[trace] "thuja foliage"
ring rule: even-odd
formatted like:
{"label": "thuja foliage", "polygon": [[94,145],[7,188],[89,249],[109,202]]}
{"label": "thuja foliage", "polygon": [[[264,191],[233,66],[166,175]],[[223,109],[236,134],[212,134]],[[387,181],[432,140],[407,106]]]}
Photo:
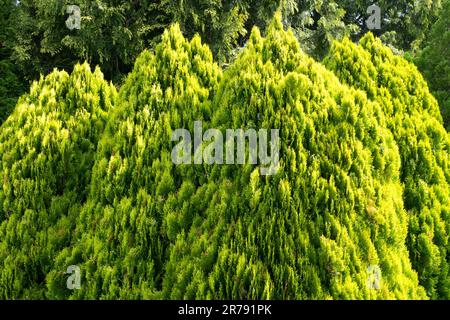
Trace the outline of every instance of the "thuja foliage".
{"label": "thuja foliage", "polygon": [[160,290],[170,243],[164,217],[169,214],[167,207],[178,207],[184,215],[182,223],[188,228],[190,217],[197,210],[195,204],[184,202],[207,179],[202,168],[190,166],[176,167],[171,161],[172,129],[193,127],[195,120],[208,120],[212,113],[210,99],[218,83],[221,71],[213,61],[212,55],[208,47],[202,44],[198,36],[187,42],[176,24],[163,34],[161,43],[152,52],[146,51],[140,55],[119,94],[119,102],[113,113],[100,143],[93,172],[89,198],[79,218],[72,246],[63,251],[57,258],[56,268],[47,276],[50,298],[64,298],[72,292],[65,290],[66,277],[59,272],[69,265],[79,265],[83,271],[83,286],[72,295],[76,298],[152,298]]}
{"label": "thuja foliage", "polygon": [[98,140],[105,127],[107,114],[115,100],[115,88],[104,81],[103,76],[98,68],[92,73],[88,64],[76,65],[71,75],[57,70],[33,84],[29,92],[20,98],[14,112],[3,124],[0,130],[0,173],[2,184],[0,191],[0,299],[21,298],[45,298],[45,277],[51,268],[56,254],[70,242],[71,232],[78,218],[81,203],[85,202],[87,196],[86,187],[90,182]]}
{"label": "thuja foliage", "polygon": [[[425,291],[419,286],[417,276],[411,267],[405,243],[409,220],[403,207],[400,179],[400,156],[393,136],[386,126],[386,119],[379,105],[368,100],[365,93],[342,85],[335,75],[303,53],[292,31],[284,31],[279,16],[268,29],[266,38],[261,37],[258,29],[254,29],[246,48],[236,61],[224,74],[213,104],[215,112],[212,122],[213,128],[279,128],[281,132],[280,167],[276,176],[263,177],[255,165],[237,166],[214,165],[205,167],[209,179],[188,198],[181,191],[177,198],[187,205],[195,204],[196,208],[190,224],[181,223],[185,215],[175,200],[166,218],[170,239],[175,239],[166,268],[163,284],[163,298],[206,299],[314,299],[425,298]],[[379,265],[383,275],[381,290],[370,290],[367,283],[369,265]]]}
{"label": "thuja foliage", "polygon": [[430,298],[450,299],[449,248],[450,220],[450,164],[449,160],[450,138],[443,126],[438,104],[429,92],[427,85],[415,66],[393,53],[370,34],[361,39],[359,46],[347,40],[335,43],[324,63],[344,82],[359,89],[366,91],[370,99],[379,103],[386,117],[388,127],[394,135],[401,157],[401,181],[404,186],[403,197],[409,220],[407,243],[411,262],[419,275],[420,282],[426,289]]}
{"label": "thuja foliage", "polygon": [[19,69],[16,64],[13,63],[10,58],[11,52],[7,47],[11,30],[10,21],[15,7],[13,1],[7,0],[0,0],[0,125],[4,122],[14,108],[20,95],[21,95],[25,92],[24,83],[20,80]]}
{"label": "thuja foliage", "polygon": [[[357,46],[346,40],[335,44],[322,65],[303,52],[292,31],[285,31],[279,15],[262,35],[255,27],[245,48],[223,74],[199,36],[186,41],[177,25],[164,32],[160,45],[140,55],[116,98],[114,89],[103,81],[100,71],[90,72],[87,65],[77,66],[71,75],[57,71],[35,83],[0,130],[1,179],[0,202],[0,298],[110,299],[181,298],[210,299],[409,299],[448,298],[449,170],[449,137],[442,125],[439,109],[417,69],[368,34]],[[260,165],[175,165],[171,158],[173,129],[184,128],[192,132],[196,120],[202,120],[205,127],[225,129],[280,129],[280,165],[274,176],[260,175]],[[70,265],[81,267],[81,289],[67,290],[65,272]],[[381,269],[380,289],[374,291],[367,283],[371,265]],[[206,142],[194,153],[211,146]]]}

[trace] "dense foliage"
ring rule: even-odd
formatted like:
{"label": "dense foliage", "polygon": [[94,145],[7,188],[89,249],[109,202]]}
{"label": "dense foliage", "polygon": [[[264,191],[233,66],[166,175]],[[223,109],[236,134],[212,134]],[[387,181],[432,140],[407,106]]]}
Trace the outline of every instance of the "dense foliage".
{"label": "dense foliage", "polygon": [[[366,10],[373,2],[369,0],[350,1],[346,0],[335,0],[331,1],[313,0],[302,1],[296,0],[165,0],[161,1],[145,0],[128,1],[96,0],[51,0],[45,1],[23,0],[16,5],[16,0],[2,0],[5,4],[1,11],[7,11],[16,6],[12,17],[4,20],[5,25],[9,25],[7,46],[13,51],[12,57],[22,68],[27,79],[35,79],[41,71],[46,74],[55,67],[70,68],[77,60],[88,60],[92,65],[99,64],[109,78],[117,80],[129,71],[138,54],[145,48],[154,44],[166,26],[174,22],[179,23],[184,34],[191,38],[197,32],[210,47],[218,60],[222,62],[234,57],[233,50],[247,41],[251,28],[256,25],[264,30],[277,10],[281,10],[285,18],[284,23],[294,28],[297,35],[307,52],[321,56],[326,52],[333,39],[349,35],[358,40],[367,31],[366,20],[369,15]],[[376,31],[379,36],[384,35],[385,40],[399,49],[409,50],[418,46],[426,36],[431,25],[436,21],[441,5],[441,0],[416,0],[386,1],[377,1],[382,11],[382,29]],[[69,16],[66,10],[68,5],[79,5],[81,14],[81,30],[69,30],[65,23]]]}
{"label": "dense foliage", "polygon": [[[89,198],[79,217],[73,247],[63,251],[57,258],[56,268],[47,278],[51,297],[63,297],[71,292],[64,290],[66,277],[59,273],[67,264],[83,266],[86,284],[74,296],[78,298],[149,298],[160,288],[165,268],[165,262],[169,247],[169,239],[163,228],[167,204],[175,200],[168,195],[181,189],[180,196],[186,197],[206,179],[203,171],[191,166],[175,167],[171,159],[171,129],[190,127],[195,120],[208,119],[212,114],[210,101],[220,76],[220,69],[213,61],[211,52],[196,36],[189,42],[182,35],[178,27],[174,26],[163,35],[162,41],[153,52],[145,51],[137,60],[133,71],[128,77],[120,92],[119,102],[111,117],[104,135],[100,142],[93,172]],[[194,209],[187,206],[184,210],[188,213]]]}
{"label": "dense foliage", "polygon": [[[82,31],[65,29],[65,1],[23,1],[17,6],[9,6],[9,15],[16,19],[16,39],[8,43],[8,31],[0,34],[6,54],[0,64],[0,73],[7,75],[7,90],[0,93],[13,100],[1,102],[11,106],[22,85],[13,68],[20,67],[31,79],[40,72],[48,73],[56,65],[73,72],[55,70],[32,84],[0,129],[0,298],[116,299],[450,299],[449,241],[450,227],[450,136],[445,129],[439,107],[417,67],[396,54],[365,28],[358,13],[367,1],[294,1],[132,1],[77,1],[83,12]],[[203,121],[203,132],[213,127],[225,134],[228,129],[269,129],[280,129],[279,163],[273,175],[263,175],[260,170],[265,164],[173,164],[174,130],[184,128],[193,134],[195,121]],[[441,1],[399,1],[400,5],[385,12],[386,30],[399,48],[410,48],[427,36],[410,26],[415,16],[426,29],[434,19]],[[442,18],[436,24],[421,58],[434,60],[432,45],[447,24]],[[117,80],[134,65],[118,90],[106,81],[98,66],[93,73],[88,63],[71,65],[81,59],[103,66],[108,78]],[[71,291],[66,285],[68,266],[81,267],[81,288]],[[217,135],[190,150],[194,159],[200,157],[220,140]],[[380,289],[369,288],[368,281],[373,265],[381,271]],[[433,78],[437,66],[430,65],[426,76]],[[429,81],[436,93],[447,90]],[[281,11],[271,23],[266,23],[277,9]],[[180,22],[162,32],[165,26],[172,21]],[[273,141],[269,150],[258,151],[275,154]],[[417,9],[428,4],[426,14]],[[326,54],[321,63],[313,59]],[[360,40],[358,45],[344,36]]]}
{"label": "dense foliage", "polygon": [[[212,123],[214,128],[280,128],[280,169],[274,177],[262,177],[257,166],[229,166],[217,165],[207,168],[209,182],[196,190],[187,203],[197,205],[191,228],[179,223],[183,216],[175,202],[168,217],[168,229],[179,230],[171,236],[175,241],[167,267],[163,287],[163,298],[214,299],[314,299],[425,298],[410,264],[405,244],[408,220],[401,200],[400,159],[393,136],[385,126],[386,121],[379,105],[369,102],[364,93],[343,86],[333,74],[304,54],[292,33],[284,31],[278,18],[270,27],[266,38],[261,37],[258,30],[254,30],[246,49],[224,75],[213,104],[217,111]],[[379,264],[383,274],[383,288],[379,292],[367,288],[367,267]],[[198,204],[196,199],[206,199]]]}
{"label": "dense foliage", "polygon": [[426,288],[429,297],[450,299],[449,246],[450,222],[450,160],[448,156],[450,148],[450,137],[443,126],[438,104],[428,91],[427,84],[414,66],[400,57],[396,56],[371,35],[362,38],[359,47],[347,40],[341,43],[335,43],[324,63],[343,81],[367,92],[369,97],[381,105],[386,116],[388,127],[393,134],[398,145],[402,161],[401,170],[401,180],[404,186],[404,204],[409,216],[408,240],[407,242],[413,267],[418,271],[421,284]]}
{"label": "dense foliage", "polygon": [[17,98],[22,94],[23,89],[23,85],[17,75],[18,71],[11,61],[8,60],[7,57],[2,59],[1,48],[0,50],[0,125],[3,123],[13,110],[17,102]]}
{"label": "dense foliage", "polygon": [[[154,38],[161,34],[167,24],[168,18],[161,11],[161,5],[154,1],[145,0],[139,1],[123,1],[101,0],[96,1],[82,0],[73,1],[65,0],[51,0],[45,1],[21,0],[11,20],[10,45],[13,51],[12,58],[23,67],[24,73],[28,78],[33,79],[40,73],[46,74],[56,67],[70,70],[75,62],[87,60],[93,65],[99,64],[109,79],[119,80],[122,74],[129,71],[129,67],[141,51],[153,43]],[[79,30],[67,28],[66,23],[70,16],[67,12],[67,5],[79,5],[81,18]]]}
{"label": "dense foliage", "polygon": [[12,1],[6,0],[1,0],[0,3],[0,125],[3,123],[12,111],[16,103],[19,96],[23,93],[24,89],[23,81],[20,78],[20,69],[10,59],[11,51],[6,44],[10,40],[9,36],[11,33],[10,18],[14,11],[15,7]]}
{"label": "dense foliage", "polygon": [[92,73],[88,65],[76,65],[70,77],[65,71],[56,71],[32,85],[29,93],[20,98],[14,112],[0,128],[0,174],[2,181],[0,192],[0,298],[45,298],[42,284],[53,263],[54,258],[61,248],[69,243],[81,204],[85,201],[98,140],[104,129],[108,111],[114,103],[115,88],[105,82],[99,68]]}

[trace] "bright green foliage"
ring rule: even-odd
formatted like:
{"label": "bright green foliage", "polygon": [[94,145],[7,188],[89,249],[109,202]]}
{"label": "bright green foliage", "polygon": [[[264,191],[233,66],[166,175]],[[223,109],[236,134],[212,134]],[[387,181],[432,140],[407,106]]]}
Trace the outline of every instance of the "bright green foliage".
{"label": "bright green foliage", "polygon": [[[47,278],[50,298],[65,298],[73,292],[64,289],[66,277],[60,273],[70,265],[79,265],[83,271],[82,288],[73,293],[73,298],[146,298],[155,297],[154,293],[160,289],[170,240],[164,228],[164,218],[167,206],[175,201],[182,201],[174,196],[174,192],[179,191],[178,196],[186,198],[207,179],[201,167],[187,166],[176,167],[171,161],[172,129],[192,127],[195,120],[208,120],[212,113],[210,99],[217,85],[221,71],[213,61],[212,55],[207,46],[202,45],[198,35],[190,41],[184,39],[177,24],[163,34],[162,41],[153,52],[146,51],[141,54],[120,92],[119,104],[111,117],[104,135],[100,142],[92,179],[90,197],[81,214],[72,248],[65,250],[58,256],[56,266]],[[192,214],[193,209],[188,203],[182,208],[186,215]]]}
{"label": "bright green foliage", "polygon": [[445,3],[439,19],[433,27],[428,41],[427,41],[425,49],[421,52],[416,60],[417,65],[422,72],[428,83],[434,95],[439,102],[445,126],[450,130],[450,1],[447,0]]}
{"label": "bright green foliage", "polygon": [[334,44],[325,62],[329,69],[334,71],[342,81],[367,92],[370,99],[379,102],[387,119],[388,128],[392,131],[399,148],[402,163],[401,168],[401,180],[404,186],[403,196],[409,219],[408,235],[407,242],[410,256],[414,269],[418,272],[421,285],[425,287],[430,298],[450,299],[449,246],[450,222],[450,161],[449,157],[450,145],[450,138],[443,126],[438,104],[429,92],[427,85],[415,66],[393,53],[370,34],[361,39],[359,47],[348,40]]}
{"label": "bright green foliage", "polygon": [[[280,128],[280,171],[274,176],[261,176],[258,165],[222,165],[204,166],[209,181],[192,192],[180,192],[173,203],[167,202],[170,214],[165,217],[168,230],[178,230],[167,235],[176,240],[171,250],[163,285],[163,298],[211,299],[316,299],[425,298],[425,291],[419,286],[416,273],[412,270],[405,244],[408,220],[403,208],[400,178],[400,157],[393,136],[385,126],[385,118],[379,105],[368,100],[363,92],[343,86],[332,73],[303,53],[292,32],[284,30],[279,16],[269,28],[265,38],[261,37],[258,29],[254,29],[246,48],[235,62],[224,74],[213,104],[216,110],[211,126],[215,128]],[[379,265],[382,271],[381,290],[370,290],[367,284],[369,265]],[[196,208],[186,225],[185,206]]]}
{"label": "bright green foliage", "polygon": [[77,65],[70,76],[64,71],[56,71],[34,83],[29,93],[21,97],[12,115],[5,121],[0,129],[0,174],[2,185],[0,192],[0,298],[45,298],[45,277],[52,266],[55,255],[70,242],[71,234],[80,209],[80,204],[85,202],[98,140],[105,127],[107,114],[115,100],[115,89],[103,80],[103,76],[98,69],[92,73],[88,65]]}

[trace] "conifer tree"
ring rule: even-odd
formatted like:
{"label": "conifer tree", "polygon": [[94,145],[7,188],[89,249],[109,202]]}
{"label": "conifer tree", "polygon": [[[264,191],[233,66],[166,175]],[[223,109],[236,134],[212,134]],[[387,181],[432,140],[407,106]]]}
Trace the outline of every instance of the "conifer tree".
{"label": "conifer tree", "polygon": [[429,91],[426,83],[416,67],[399,56],[395,56],[390,49],[384,46],[381,41],[368,34],[361,41],[359,47],[348,40],[336,42],[325,60],[327,67],[335,72],[342,81],[367,92],[370,99],[376,101],[382,106],[383,112],[386,116],[388,128],[392,131],[399,149],[401,158],[401,181],[404,186],[403,196],[409,222],[407,243],[411,260],[414,268],[419,274],[420,283],[425,287],[430,298],[449,299],[449,248],[450,212],[450,164],[449,160],[450,138],[443,126],[438,104]]}
{"label": "conifer tree", "polygon": [[217,60],[225,63],[241,38],[246,35],[245,23],[248,17],[246,4],[250,1],[225,0],[162,0],[161,5],[170,16],[173,23],[179,23],[184,36],[191,37],[198,33],[204,42],[208,43]]}
{"label": "conifer tree", "polygon": [[[379,105],[368,100],[365,94],[340,83],[334,75],[302,52],[292,32],[284,30],[278,15],[264,38],[254,29],[246,48],[232,66],[225,71],[213,103],[214,115],[211,127],[249,129],[280,128],[280,168],[274,176],[261,176],[258,165],[204,166],[209,178],[206,184],[196,190],[187,202],[197,204],[190,228],[177,227],[179,219],[167,219],[168,229],[179,228],[167,263],[162,292],[164,298],[203,299],[322,299],[426,298],[424,290],[418,284],[417,274],[412,270],[405,243],[408,219],[403,208],[400,178],[400,157],[393,136],[386,127],[386,120]],[[381,290],[371,290],[367,284],[370,265],[378,265],[382,272]]]}
{"label": "conifer tree", "polygon": [[424,49],[419,54],[415,61],[422,72],[430,87],[430,89],[439,102],[442,116],[443,116],[444,124],[449,131],[450,127],[450,56],[449,52],[450,44],[450,0],[444,1],[444,7],[441,12],[438,21],[434,24],[427,42]]}
{"label": "conifer tree", "polygon": [[92,72],[87,64],[76,65],[71,75],[57,70],[33,84],[29,92],[20,98],[14,112],[0,128],[0,175],[3,179],[0,194],[0,298],[5,299],[30,298],[40,299],[45,297],[45,278],[53,263],[54,258],[58,251],[70,243],[72,232],[80,210],[80,205],[86,200],[98,140],[105,126],[107,114],[115,100],[115,88],[105,82],[99,68]]}
{"label": "conifer tree", "polygon": [[13,110],[18,98],[24,91],[24,85],[20,79],[19,72],[19,68],[11,62],[10,58],[11,52],[8,48],[7,42],[11,42],[12,29],[11,26],[12,16],[14,16],[15,8],[15,0],[0,0],[0,125],[2,124]]}
{"label": "conifer tree", "polygon": [[[154,44],[171,20],[169,13],[162,8],[161,1],[147,0],[132,1],[102,0],[93,1],[89,0],[48,0],[44,1],[22,0],[16,3],[17,8],[10,22],[12,31],[7,47],[12,50],[12,59],[20,68],[27,80],[33,80],[41,74],[48,74],[55,67],[69,71],[77,61],[87,61],[92,65],[99,65],[107,78],[118,82],[131,68],[135,60],[144,48]],[[79,9],[79,28],[71,29],[67,27],[67,22],[76,17],[73,12],[68,14],[68,8],[75,4]]]}
{"label": "conifer tree", "polygon": [[[99,144],[89,197],[77,224],[77,232],[71,247],[61,252],[57,259],[56,266],[48,276],[49,295],[54,298],[74,297],[87,299],[98,298],[125,298],[129,299],[158,297],[165,268],[165,262],[171,238],[164,224],[164,216],[171,214],[167,210],[169,204],[177,203],[186,217],[183,221],[188,228],[189,217],[196,208],[192,204],[183,202],[183,198],[187,198],[207,179],[200,167],[188,166],[175,167],[171,160],[172,140],[172,130],[180,128],[192,128],[195,120],[208,120],[212,113],[210,99],[214,93],[221,71],[213,61],[212,54],[207,46],[203,45],[197,35],[190,42],[184,38],[176,24],[163,34],[161,43],[152,51],[144,51],[136,61],[133,71],[128,77],[119,94],[118,105],[111,116],[104,134]],[[79,265],[83,276],[81,289],[71,292],[65,288],[65,276],[59,273],[69,265]]]}

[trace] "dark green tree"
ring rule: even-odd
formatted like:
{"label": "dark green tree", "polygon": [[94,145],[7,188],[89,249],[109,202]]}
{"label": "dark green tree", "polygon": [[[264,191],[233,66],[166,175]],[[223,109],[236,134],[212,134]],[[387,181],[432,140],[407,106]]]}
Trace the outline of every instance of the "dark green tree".
{"label": "dark green tree", "polygon": [[[436,20],[442,5],[442,0],[401,0],[397,1],[385,0],[337,0],[336,2],[346,11],[345,16],[343,20],[345,24],[356,24],[358,27],[358,31],[352,35],[353,40],[359,40],[363,35],[369,31],[382,38],[386,42],[400,49],[407,51],[411,49],[417,49],[425,38],[432,25]],[[368,17],[367,8],[374,3],[381,8],[381,30],[368,30],[366,22]]]}
{"label": "dark green tree", "polygon": [[223,62],[228,60],[232,51],[236,46],[239,39],[246,35],[245,23],[248,17],[246,1],[232,0],[163,0],[162,4],[173,20],[179,24],[185,36],[190,37],[198,33],[204,42],[208,44],[218,60]]}
{"label": "dark green tree", "polygon": [[[60,253],[52,271],[47,277],[50,298],[69,297],[87,299],[110,299],[115,298],[132,299],[155,298],[160,290],[170,243],[169,231],[165,231],[164,223],[169,204],[179,201],[179,209],[187,216],[180,223],[189,227],[189,217],[196,208],[188,203],[183,204],[181,197],[187,198],[207,179],[201,167],[187,165],[176,168],[171,159],[172,141],[172,130],[180,128],[192,128],[195,120],[208,120],[212,113],[210,99],[214,94],[222,70],[213,62],[212,54],[196,35],[190,42],[184,38],[179,28],[176,24],[163,34],[161,43],[152,51],[144,51],[136,61],[133,71],[127,78],[120,92],[118,104],[111,116],[104,134],[100,142],[93,172],[89,198],[78,220],[76,234],[70,247]],[[66,276],[60,273],[70,265],[79,265],[83,276],[81,289],[71,292],[65,288]]]}
{"label": "dark green tree", "polygon": [[[10,46],[13,51],[13,60],[21,66],[28,78],[35,79],[41,73],[46,74],[56,67],[70,71],[76,62],[86,60],[93,65],[100,65],[106,76],[110,79],[118,80],[129,71],[138,54],[145,48],[151,46],[167,25],[170,15],[161,11],[161,5],[159,1],[142,0],[137,1],[89,0],[79,0],[75,1],[61,0],[38,1],[21,0],[14,17],[13,24],[14,34]],[[80,9],[80,29],[69,29],[66,24],[71,15],[67,13],[67,5],[77,5]]]}
{"label": "dark green tree", "polygon": [[[75,62],[86,60],[93,65],[100,65],[108,78],[118,81],[131,70],[132,65],[138,54],[145,48],[154,47],[165,27],[174,22],[178,22],[184,35],[190,37],[198,33],[209,46],[218,61],[225,63],[235,58],[237,49],[243,46],[248,38],[250,29],[256,25],[264,32],[267,25],[277,10],[282,11],[284,25],[292,27],[304,50],[315,57],[324,57],[333,39],[341,39],[345,36],[351,36],[353,40],[358,40],[368,31],[365,22],[368,17],[367,10],[372,1],[368,0],[351,1],[343,0],[326,1],[318,0],[301,1],[297,0],[228,0],[165,0],[161,1],[147,0],[122,1],[104,0],[79,0],[75,1],[61,0],[38,1],[24,0],[19,4],[12,20],[12,35],[8,48],[12,50],[13,61],[19,66],[28,80],[37,79],[40,73],[47,74],[55,67],[70,70]],[[406,51],[417,47],[423,41],[441,6],[441,0],[402,0],[397,2],[380,0],[377,4],[382,8],[382,29],[376,32],[387,43]],[[69,17],[66,11],[68,5],[79,5],[81,12],[81,30],[69,30],[66,26],[66,21]]]}
{"label": "dark green tree", "polygon": [[[297,9],[292,13],[287,12],[286,21],[294,28],[303,47],[312,54],[318,57],[324,57],[333,40],[349,36],[355,41],[359,40],[366,32],[371,31],[383,39],[383,42],[401,50],[408,51],[412,49],[417,50],[435,21],[441,8],[441,0],[421,0],[417,1],[411,0],[402,0],[398,1],[384,0],[375,1],[371,0],[337,0],[331,1],[310,0],[306,1],[297,1]],[[367,11],[372,4],[376,4],[381,10],[381,30],[369,30],[366,22],[370,15]]]}
{"label": "dark green tree", "polygon": [[0,3],[0,125],[3,123],[12,111],[16,103],[18,98],[24,91],[24,84],[19,73],[19,68],[10,60],[11,50],[8,49],[8,44],[11,40],[12,33],[11,22],[12,21],[11,16],[13,15],[16,8],[14,0],[1,0]]}
{"label": "dark green tree", "polygon": [[18,75],[20,71],[14,65],[8,58],[7,56],[1,56],[2,51],[0,48],[0,125],[4,122],[13,110],[18,98],[23,91],[24,84],[21,81]]}
{"label": "dark green tree", "polygon": [[428,83],[432,92],[439,102],[441,111],[443,117],[444,123],[448,131],[450,128],[450,1],[446,0],[438,21],[434,24],[425,47],[419,54],[415,61],[422,72]]}

